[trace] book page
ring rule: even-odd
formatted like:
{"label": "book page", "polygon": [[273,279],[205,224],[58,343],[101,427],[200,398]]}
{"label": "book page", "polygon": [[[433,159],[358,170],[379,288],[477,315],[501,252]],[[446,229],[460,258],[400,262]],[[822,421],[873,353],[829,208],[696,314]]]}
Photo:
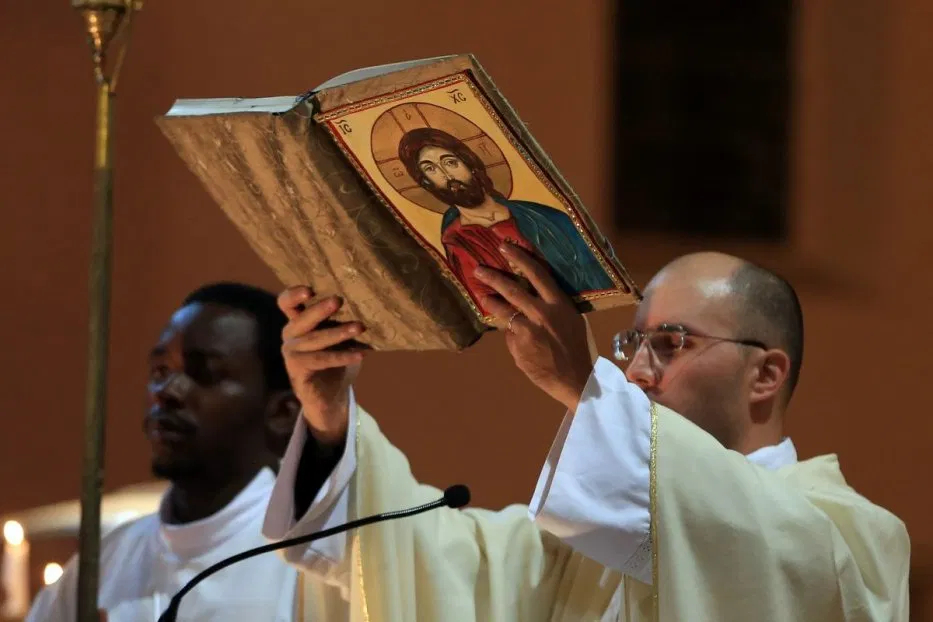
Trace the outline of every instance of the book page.
{"label": "book page", "polygon": [[[296,106],[308,93],[300,95],[253,98],[226,98],[178,99],[165,116],[188,116],[239,113],[270,113],[279,114],[287,112]],[[332,78],[312,90],[311,93],[360,81],[374,77],[444,60],[452,56],[436,57],[381,65],[357,69]]]}
{"label": "book page", "polygon": [[378,76],[409,69],[419,66],[445,60],[454,57],[449,55],[416,60],[387,64],[353,70],[331,79],[315,88],[313,92],[320,91],[367,79]]}

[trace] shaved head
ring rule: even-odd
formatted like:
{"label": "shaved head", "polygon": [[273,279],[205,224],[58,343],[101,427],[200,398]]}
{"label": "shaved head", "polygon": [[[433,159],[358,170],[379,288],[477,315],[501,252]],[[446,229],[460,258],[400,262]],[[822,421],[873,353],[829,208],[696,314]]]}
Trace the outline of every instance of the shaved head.
{"label": "shaved head", "polygon": [[799,377],[803,351],[803,326],[801,309],[796,293],[787,281],[773,273],[742,259],[719,253],[705,252],[682,256],[664,267],[649,283],[635,317],[635,328],[642,331],[668,330],[679,326],[687,336],[681,349],[669,360],[662,361],[656,356],[636,356],[625,369],[629,379],[639,384],[652,399],[680,413],[713,435],[727,447],[747,452],[759,446],[779,441],[782,415]]}
{"label": "shaved head", "polygon": [[795,290],[785,279],[765,269],[746,261],[738,268],[732,279],[733,290],[736,298],[736,314],[739,325],[744,334],[767,344],[771,347],[783,349],[791,360],[786,384],[786,397],[788,401],[796,386],[802,364],[804,331],[802,310]]}
{"label": "shaved head", "polygon": [[731,309],[739,338],[756,340],[785,351],[790,359],[791,364],[786,383],[786,397],[788,401],[797,383],[803,356],[803,316],[798,296],[790,283],[778,275],[741,258],[714,252],[700,252],[679,257],[670,263],[652,280],[652,284],[667,277],[692,279],[711,303],[726,305]]}

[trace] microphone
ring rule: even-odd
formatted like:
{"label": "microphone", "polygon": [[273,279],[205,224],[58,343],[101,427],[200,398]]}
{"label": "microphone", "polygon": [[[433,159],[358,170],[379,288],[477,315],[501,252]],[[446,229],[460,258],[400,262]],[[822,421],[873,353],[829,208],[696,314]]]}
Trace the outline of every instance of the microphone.
{"label": "microphone", "polygon": [[187,582],[184,587],[173,596],[167,608],[158,619],[158,622],[175,622],[180,604],[182,598],[204,579],[229,566],[244,560],[261,554],[310,542],[373,523],[412,516],[441,507],[457,509],[470,503],[470,491],[466,485],[453,485],[445,490],[442,498],[413,508],[382,513],[358,519],[317,532],[261,546],[239,553],[210,566]]}

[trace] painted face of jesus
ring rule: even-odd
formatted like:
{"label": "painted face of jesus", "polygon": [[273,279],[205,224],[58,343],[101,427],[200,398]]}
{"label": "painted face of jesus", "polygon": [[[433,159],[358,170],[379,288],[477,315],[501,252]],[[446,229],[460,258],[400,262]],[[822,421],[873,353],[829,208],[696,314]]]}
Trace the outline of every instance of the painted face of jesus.
{"label": "painted face of jesus", "polygon": [[469,168],[457,155],[445,148],[434,146],[426,146],[418,152],[418,167],[421,172],[424,186],[433,195],[446,204],[466,208],[476,207],[482,204],[486,197],[486,193],[482,185]]}

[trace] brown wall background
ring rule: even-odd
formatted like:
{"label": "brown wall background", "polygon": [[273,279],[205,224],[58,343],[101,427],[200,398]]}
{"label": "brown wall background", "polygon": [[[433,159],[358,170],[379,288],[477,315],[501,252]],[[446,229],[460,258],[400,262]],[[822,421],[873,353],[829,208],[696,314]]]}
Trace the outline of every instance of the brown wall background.
{"label": "brown wall background", "polygon": [[[145,353],[164,320],[187,291],[208,280],[235,278],[278,289],[277,283],[174,154],[151,121],[177,98],[297,94],[336,74],[363,66],[453,52],[475,52],[584,200],[640,284],[678,253],[709,246],[740,253],[783,271],[799,286],[807,318],[807,358],[790,425],[802,456],[837,451],[851,484],[907,521],[914,547],[914,620],[933,619],[927,597],[933,578],[933,523],[928,520],[933,457],[927,369],[933,342],[929,269],[933,255],[933,146],[931,64],[933,60],[933,4],[926,0],[814,0],[799,4],[795,111],[794,242],[784,248],[620,235],[611,225],[611,1],[450,3],[216,0],[150,0],[137,23],[116,109],[117,169],[112,343],[106,484],[109,489],[148,478],[148,464],[139,428],[144,406]],[[66,1],[15,2],[0,2],[0,285],[4,297],[0,319],[0,414],[0,513],[78,496],[81,460],[87,312],[86,296],[93,132],[93,85],[81,25]],[[469,483],[476,504],[495,507],[526,500],[562,413],[514,370],[499,336],[492,335],[464,354],[373,354],[357,387],[361,399],[410,458],[416,474],[432,484]],[[600,313],[593,321],[602,344],[630,320],[630,311]]]}

